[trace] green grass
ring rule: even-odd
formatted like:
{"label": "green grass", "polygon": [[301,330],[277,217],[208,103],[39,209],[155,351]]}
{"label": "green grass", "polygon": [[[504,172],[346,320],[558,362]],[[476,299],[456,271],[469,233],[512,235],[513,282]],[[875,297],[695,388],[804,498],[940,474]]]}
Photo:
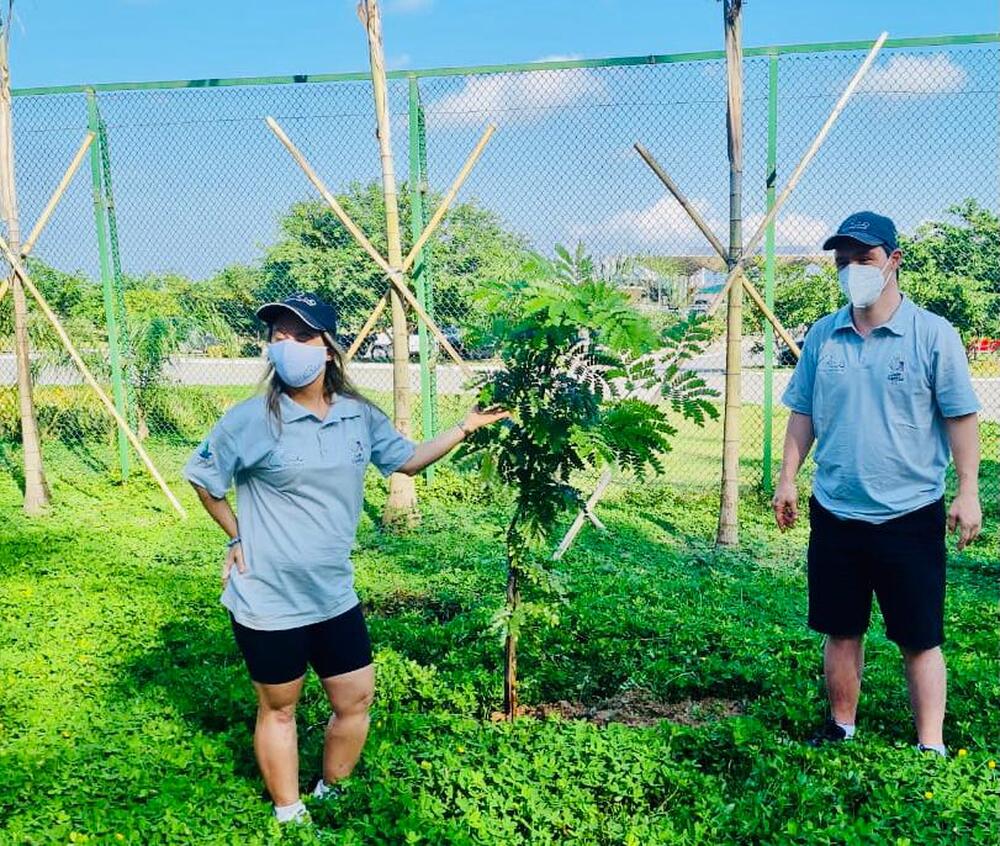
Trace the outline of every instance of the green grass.
{"label": "green grass", "polygon": [[[560,566],[569,592],[557,626],[526,631],[521,658],[523,701],[595,703],[637,688],[662,703],[731,699],[742,713],[691,726],[666,722],[646,728],[524,718],[513,727],[488,720],[501,698],[501,644],[486,628],[502,600],[504,569],[501,541],[507,499],[446,468],[420,490],[423,522],[407,536],[386,535],[377,528],[384,483],[370,478],[355,563],[377,655],[378,689],[371,736],[361,764],[335,810],[314,809],[317,832],[278,832],[271,821],[252,753],[253,695],[217,598],[221,536],[176,479],[189,447],[156,444],[156,456],[192,514],[178,522],[151,482],[138,474],[124,486],[109,483],[110,449],[48,448],[48,472],[57,497],[50,515],[30,521],[21,514],[15,481],[0,473],[0,843],[478,843],[491,844],[996,843],[1000,837],[998,749],[997,518],[993,513],[981,543],[950,558],[947,615],[950,692],[946,742],[969,753],[944,761],[915,755],[899,655],[876,618],[869,641],[859,738],[851,747],[813,752],[800,742],[824,715],[818,638],[805,628],[804,525],[783,536],[771,529],[765,501],[749,487],[742,501],[740,551],[713,549],[717,497],[670,481],[616,487],[600,511],[608,532],[587,528]],[[316,771],[326,711],[317,682],[310,677],[299,715],[304,780]],[[682,469],[694,481],[713,472],[715,453],[707,446]]]}

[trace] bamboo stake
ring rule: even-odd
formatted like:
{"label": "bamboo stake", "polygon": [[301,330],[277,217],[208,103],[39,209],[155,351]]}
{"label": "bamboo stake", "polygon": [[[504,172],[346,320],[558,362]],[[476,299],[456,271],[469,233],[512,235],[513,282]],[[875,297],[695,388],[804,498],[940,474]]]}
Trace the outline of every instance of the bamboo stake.
{"label": "bamboo stake", "polygon": [[[729,260],[723,245],[694,206],[687,199],[680,189],[649,151],[637,141],[634,147],[687,213],[723,260]],[[746,291],[763,315],[772,325],[777,333],[797,358],[801,355],[796,343],[753,285],[747,278],[744,270],[741,277]]]}
{"label": "bamboo stake", "polygon": [[60,339],[65,349],[79,369],[85,381],[95,392],[102,403],[131,442],[144,464],[171,504],[181,517],[186,518],[186,511],[174,495],[158,471],[137,437],[92,374],[77,350],[61,322],[32,281],[21,263],[4,238],[0,235],[0,251],[18,278],[32,295]]}
{"label": "bamboo stake", "polygon": [[[17,276],[12,273],[10,283],[12,290],[18,405],[21,435],[24,482],[23,511],[32,516],[43,514],[51,499],[44,469],[44,464],[34,403],[30,359],[29,317],[24,289]],[[7,5],[8,17],[0,22],[0,209],[7,227],[7,235],[16,253],[20,251],[20,226],[17,200],[12,107],[10,89],[9,45],[12,2]]]}
{"label": "bamboo stake", "polygon": [[610,468],[605,468],[593,492],[587,501],[585,507],[581,508],[569,529],[552,556],[552,560],[560,560],[571,545],[583,527],[585,520],[589,517],[599,528],[603,528],[593,513],[593,509],[602,498],[612,480],[612,472]]}
{"label": "bamboo stake", "polygon": [[[410,436],[412,396],[409,371],[409,332],[406,314],[401,297],[401,288],[409,288],[401,274],[402,254],[397,192],[391,141],[391,133],[380,14],[377,0],[362,0],[357,6],[358,16],[366,30],[369,53],[383,191],[388,265],[396,271],[393,281],[399,280],[402,284],[390,285],[389,294],[392,323],[394,422],[396,429],[406,436]],[[413,478],[395,473],[390,479],[388,496],[383,513],[383,520],[387,525],[403,521],[410,523],[416,518],[416,494]]]}
{"label": "bamboo stake", "polygon": [[365,324],[348,349],[345,354],[345,363],[349,363],[357,353],[359,349],[373,329],[378,320],[381,316],[389,300],[388,291],[380,297],[380,298]]}
{"label": "bamboo stake", "polygon": [[[725,401],[724,406],[722,470],[717,545],[732,546],[738,543],[739,468],[742,404],[742,287],[729,289],[727,312]],[[742,220],[743,123],[742,119],[743,85],[742,24],[741,20],[742,0],[723,0],[727,80],[727,148],[729,163],[729,248],[726,261],[730,270],[738,266],[743,253]]]}
{"label": "bamboo stake", "polygon": [[639,142],[635,142],[634,148],[678,202],[720,256],[725,260],[728,253],[722,243],[708,225],[697,210],[690,202],[646,147]]}
{"label": "bamboo stake", "polygon": [[[409,271],[423,247],[436,229],[450,207],[461,186],[469,175],[495,130],[495,125],[489,125],[478,143],[469,156],[433,215],[404,260],[401,270],[404,274]],[[348,362],[373,329],[388,303],[388,298],[382,298],[377,303],[371,315],[351,346],[347,356]]]}
{"label": "bamboo stake", "polygon": [[[873,45],[867,56],[842,94],[828,118],[799,162],[785,187],[777,198],[771,210],[767,213],[751,239],[745,244],[744,255],[752,253],[766,233],[767,228],[773,221],[825,140],[834,123],[846,106],[848,101],[862,80],[888,37],[888,32],[882,32]],[[706,312],[713,316],[727,295],[737,275],[737,266],[730,271],[723,288]]]}
{"label": "bamboo stake", "polygon": [[428,223],[417,240],[413,245],[402,266],[404,272],[408,270],[449,209],[458,192],[470,174],[496,129],[496,125],[492,124],[487,126],[478,142],[468,157]]}
{"label": "bamboo stake", "polygon": [[273,118],[269,117],[265,121],[283,144],[330,207],[359,244],[392,282],[398,291],[421,319],[467,377],[471,378],[474,374],[471,368],[460,356],[436,324],[409,289],[402,274],[388,263],[351,219],[303,155],[292,142]]}
{"label": "bamboo stake", "polygon": [[31,232],[21,248],[22,257],[27,256],[32,250],[41,233],[69,185],[95,137],[94,132],[88,132],[63,176],[35,224]]}

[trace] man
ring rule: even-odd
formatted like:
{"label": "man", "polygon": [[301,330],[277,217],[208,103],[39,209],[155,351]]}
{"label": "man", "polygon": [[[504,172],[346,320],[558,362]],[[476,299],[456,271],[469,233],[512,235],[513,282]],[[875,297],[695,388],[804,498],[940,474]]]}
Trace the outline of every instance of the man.
{"label": "man", "polygon": [[[815,438],[816,448],[808,557],[809,627],[825,635],[824,666],[831,716],[813,744],[853,738],[863,665],[863,637],[869,623],[873,592],[879,602],[888,635],[902,650],[919,749],[947,755],[943,734],[947,676],[942,655],[946,552],[945,529],[959,532],[959,551],[980,532],[978,402],[971,385],[966,356],[957,332],[946,320],[919,307],[899,292],[898,276],[901,254],[893,221],[870,211],[850,215],[822,247],[834,251],[839,280],[850,304],[817,322],[806,336],[801,358],[782,400],[791,411],[786,433],[781,474],[772,507],[782,530],[794,525],[799,511],[795,477]],[[958,491],[946,516],[943,497],[950,448],[957,469]]]}

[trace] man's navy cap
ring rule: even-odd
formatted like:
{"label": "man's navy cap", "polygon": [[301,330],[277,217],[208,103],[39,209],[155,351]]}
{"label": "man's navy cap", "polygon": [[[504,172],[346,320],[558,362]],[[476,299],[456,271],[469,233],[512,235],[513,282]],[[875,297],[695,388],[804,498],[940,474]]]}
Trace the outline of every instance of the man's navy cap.
{"label": "man's navy cap", "polygon": [[888,253],[898,249],[896,226],[890,218],[868,211],[853,213],[843,221],[835,234],[827,239],[822,246],[824,250],[836,249],[847,239],[870,246],[884,246]]}
{"label": "man's navy cap", "polygon": [[293,294],[282,301],[268,303],[259,308],[256,313],[257,317],[265,323],[271,324],[284,312],[290,311],[296,315],[309,326],[318,331],[327,332],[335,336],[336,331],[337,317],[336,309],[313,294],[300,292]]}

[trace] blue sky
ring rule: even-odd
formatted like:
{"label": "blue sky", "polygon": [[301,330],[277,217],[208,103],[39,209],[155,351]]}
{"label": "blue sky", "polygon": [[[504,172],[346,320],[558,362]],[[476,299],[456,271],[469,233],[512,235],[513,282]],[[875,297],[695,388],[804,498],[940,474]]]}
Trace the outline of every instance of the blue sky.
{"label": "blue sky", "polygon": [[[366,46],[350,0],[16,0],[11,78],[16,87],[97,82],[351,71],[367,68]],[[553,55],[615,56],[717,49],[721,43],[721,4],[714,0],[385,0],[386,52],[395,68],[428,67],[530,61]],[[747,0],[744,9],[744,42],[753,45],[871,38],[884,28],[897,37],[996,31],[1000,25],[997,0],[963,0],[948,3],[928,0],[841,0],[833,4],[810,0]]]}
{"label": "blue sky", "polygon": [[[725,69],[721,60],[666,65],[423,78],[430,187],[443,193],[488,122],[499,128],[459,198],[478,200],[542,250],[581,240],[593,254],[707,254],[710,247],[631,149],[637,139],[647,145],[722,236],[726,218]],[[129,274],[175,271],[202,278],[233,262],[256,262],[279,234],[279,222],[293,202],[317,195],[263,124],[264,115],[276,116],[333,190],[380,176],[368,82],[100,93],[100,107],[108,124],[123,265]],[[815,253],[824,236],[852,211],[867,207],[892,215],[905,233],[968,196],[996,209],[1000,161],[1000,66],[996,45],[883,51],[777,222],[777,246],[782,253]],[[18,0],[12,54],[14,87],[70,83],[331,72],[366,68],[365,38],[349,1],[184,0]],[[484,3],[453,0],[385,0],[386,53],[397,68],[516,62],[558,56],[600,57],[717,49],[721,42],[720,5],[714,0],[676,0],[627,4],[611,0]],[[997,0],[964,0],[949,4],[947,18],[931,0],[842,0],[831,18],[815,0],[747,0],[746,45],[871,38],[884,27],[897,37],[996,30]],[[15,97],[15,143],[23,230],[34,221],[87,128],[84,96]],[[781,57],[779,64],[777,175],[782,185],[862,59],[863,52]],[[97,263],[89,167],[82,168],[38,244],[38,256],[61,268],[95,275]],[[767,58],[745,61],[745,223],[748,238],[765,211]],[[407,177],[406,81],[393,80],[389,92],[398,179]]]}

